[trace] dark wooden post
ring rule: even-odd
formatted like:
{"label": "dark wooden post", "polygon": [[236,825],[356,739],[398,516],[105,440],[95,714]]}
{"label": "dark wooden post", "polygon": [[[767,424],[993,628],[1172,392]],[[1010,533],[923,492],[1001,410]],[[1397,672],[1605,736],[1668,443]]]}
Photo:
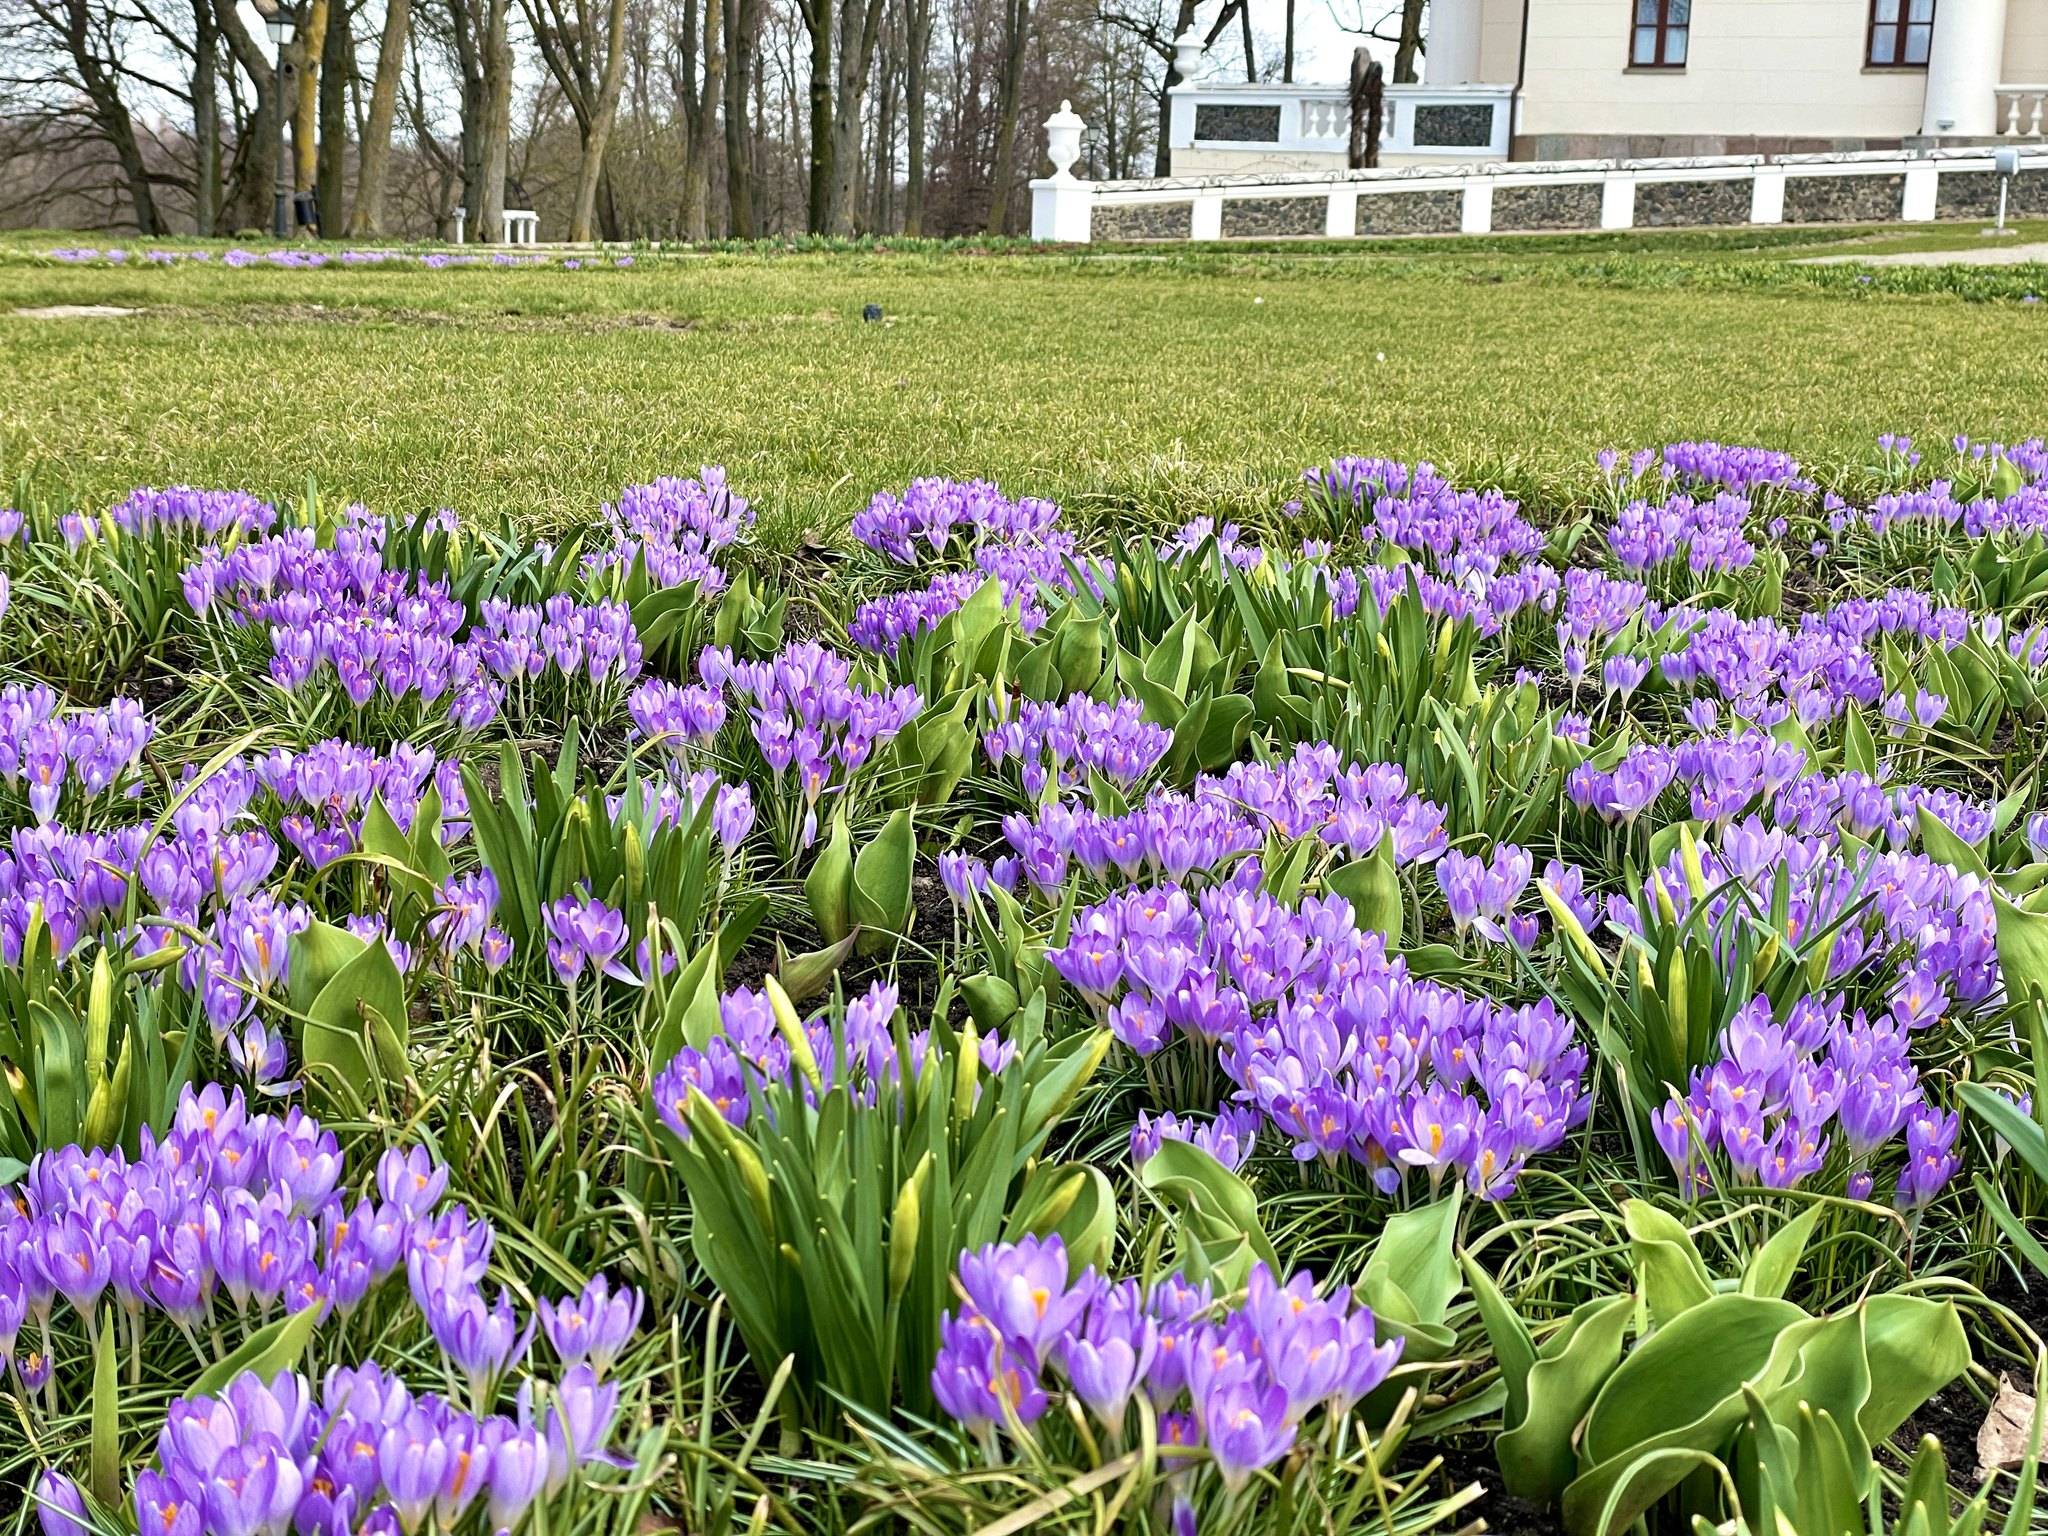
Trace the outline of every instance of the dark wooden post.
{"label": "dark wooden post", "polygon": [[1365,46],[1355,48],[1351,66],[1348,162],[1352,169],[1369,169],[1377,166],[1382,128],[1384,96],[1383,69]]}

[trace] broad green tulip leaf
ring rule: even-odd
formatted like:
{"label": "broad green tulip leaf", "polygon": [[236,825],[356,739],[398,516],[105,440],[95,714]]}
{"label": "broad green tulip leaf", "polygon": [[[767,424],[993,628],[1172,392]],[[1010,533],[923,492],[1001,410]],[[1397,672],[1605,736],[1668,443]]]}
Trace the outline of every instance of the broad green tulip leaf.
{"label": "broad green tulip leaf", "polygon": [[1404,910],[1402,887],[1392,858],[1391,837],[1383,837],[1372,854],[1332,870],[1326,878],[1327,887],[1351,904],[1358,928],[1382,933],[1389,953],[1398,948],[1401,939]]}
{"label": "broad green tulip leaf", "polygon": [[860,932],[858,946],[864,953],[884,948],[909,931],[912,913],[912,897],[916,844],[910,809],[903,807],[894,812],[879,835],[859,851],[853,866],[850,914]]}
{"label": "broad green tulip leaf", "polygon": [[1264,1263],[1276,1279],[1282,1276],[1281,1266],[1259,1219],[1257,1198],[1247,1183],[1204,1150],[1185,1140],[1167,1139],[1139,1171],[1140,1184],[1160,1197],[1175,1214],[1183,1267],[1191,1280],[1214,1275],[1219,1285],[1232,1289],[1242,1286],[1254,1263]]}
{"label": "broad green tulip leaf", "polygon": [[1823,1208],[1815,1202],[1773,1234],[1752,1256],[1745,1270],[1741,1288],[1747,1294],[1781,1298],[1797,1273],[1808,1242]]}
{"label": "broad green tulip leaf", "polygon": [[1716,1294],[1686,1310],[1642,1340],[1607,1380],[1592,1405],[1580,1450],[1583,1464],[1591,1467],[1628,1454],[1663,1435],[1680,1435],[1683,1443],[1710,1449],[1743,1415],[1739,1388],[1766,1369],[1781,1334],[1808,1315],[1788,1301],[1730,1293]]}
{"label": "broad green tulip leaf", "polygon": [[406,1072],[407,1001],[404,982],[386,944],[373,941],[332,975],[306,1011],[301,1040],[302,1061],[330,1090],[338,1085],[368,1101],[367,1086],[380,1074],[385,1081],[402,1081]]}
{"label": "broad green tulip leaf", "polygon": [[1631,1239],[1635,1268],[1653,1322],[1661,1328],[1714,1294],[1713,1283],[1687,1229],[1675,1218],[1643,1200],[1628,1200],[1623,1207],[1624,1224]]}
{"label": "broad green tulip leaf", "polygon": [[1499,1435],[1495,1448],[1505,1490],[1514,1496],[1549,1506],[1560,1500],[1575,1474],[1574,1435],[1599,1391],[1620,1362],[1624,1337],[1633,1308],[1633,1297],[1624,1294],[1583,1303],[1542,1349],[1526,1378],[1526,1417]]}
{"label": "broad green tulip leaf", "polygon": [[1056,1234],[1061,1238],[1069,1256],[1070,1274],[1090,1266],[1105,1273],[1114,1253],[1118,1211],[1114,1190],[1101,1170],[1083,1164],[1041,1165],[1028,1183],[1008,1226],[1008,1241],[1029,1233],[1042,1237]]}
{"label": "broad green tulip leaf", "polygon": [[834,815],[827,840],[804,883],[804,895],[813,920],[827,945],[836,944],[847,936],[852,924],[853,863],[850,834],[843,810]]}
{"label": "broad green tulip leaf", "polygon": [[1963,1082],[1955,1085],[1958,1095],[1971,1112],[2008,1145],[2039,1179],[2048,1181],[2048,1136],[2044,1136],[2038,1123],[2005,1096],[1980,1083]]}

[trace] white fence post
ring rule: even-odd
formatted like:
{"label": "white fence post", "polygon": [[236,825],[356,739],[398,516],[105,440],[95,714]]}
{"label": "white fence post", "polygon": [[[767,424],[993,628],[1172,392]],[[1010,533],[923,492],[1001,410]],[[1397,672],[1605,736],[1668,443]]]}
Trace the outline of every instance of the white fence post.
{"label": "white fence post", "polygon": [[1750,222],[1758,224],[1774,224],[1783,222],[1786,173],[1779,167],[1759,166],[1754,176]]}
{"label": "white fence post", "polygon": [[1608,173],[1602,187],[1601,229],[1628,229],[1633,227],[1636,184],[1633,172],[1617,171]]}

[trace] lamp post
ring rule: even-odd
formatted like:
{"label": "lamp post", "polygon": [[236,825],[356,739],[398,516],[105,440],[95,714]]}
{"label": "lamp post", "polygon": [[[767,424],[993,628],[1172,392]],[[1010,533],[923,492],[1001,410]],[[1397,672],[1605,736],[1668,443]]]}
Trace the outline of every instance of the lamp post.
{"label": "lamp post", "polygon": [[292,170],[287,154],[286,126],[289,109],[286,87],[287,62],[286,51],[292,41],[295,29],[295,16],[282,0],[273,0],[272,8],[265,17],[266,29],[276,48],[275,88],[277,113],[277,154],[272,235],[281,242],[289,238],[290,205],[295,188]]}
{"label": "lamp post", "polygon": [[1081,146],[1086,158],[1087,178],[1092,181],[1099,178],[1099,165],[1098,156],[1103,144],[1103,130],[1095,125],[1087,125],[1083,130],[1081,137]]}

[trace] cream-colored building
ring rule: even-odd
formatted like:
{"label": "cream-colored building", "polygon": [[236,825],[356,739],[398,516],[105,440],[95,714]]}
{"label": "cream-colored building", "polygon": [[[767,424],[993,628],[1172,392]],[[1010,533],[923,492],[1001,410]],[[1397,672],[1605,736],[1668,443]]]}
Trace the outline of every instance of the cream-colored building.
{"label": "cream-colored building", "polygon": [[[2041,137],[2048,126],[2048,0],[1430,0],[1423,81],[1389,89],[1379,163],[1392,166],[1483,161],[1805,153],[1926,147]],[[1171,148],[1175,175],[1332,169],[1348,164],[1349,100],[1344,86],[1198,85],[1176,87]]]}

